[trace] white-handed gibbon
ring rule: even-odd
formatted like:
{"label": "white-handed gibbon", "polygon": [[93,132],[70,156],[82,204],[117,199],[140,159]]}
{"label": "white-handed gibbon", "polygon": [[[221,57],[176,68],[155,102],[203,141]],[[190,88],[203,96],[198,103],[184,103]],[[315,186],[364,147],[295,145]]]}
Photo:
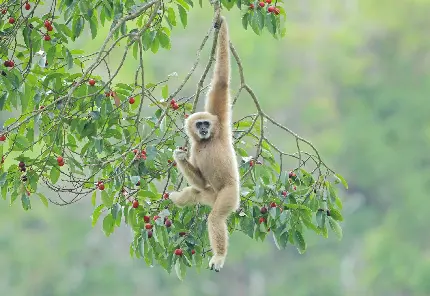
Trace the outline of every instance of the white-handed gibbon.
{"label": "white-handed gibbon", "polygon": [[179,169],[191,186],[185,188],[180,192],[174,192],[169,195],[171,199],[177,206],[184,206],[199,203],[213,207],[208,217],[208,232],[213,255],[209,263],[210,269],[218,272],[223,267],[227,252],[228,244],[227,217],[239,207],[240,198],[239,191],[239,176],[237,160],[232,140],[230,90],[229,92],[230,76],[229,37],[226,19],[222,16],[216,25],[218,29],[218,43],[215,66],[210,90],[206,99],[205,111],[192,114],[185,122],[185,129],[190,141],[191,146],[189,158],[187,158],[187,151],[180,149],[174,150],[174,157]]}

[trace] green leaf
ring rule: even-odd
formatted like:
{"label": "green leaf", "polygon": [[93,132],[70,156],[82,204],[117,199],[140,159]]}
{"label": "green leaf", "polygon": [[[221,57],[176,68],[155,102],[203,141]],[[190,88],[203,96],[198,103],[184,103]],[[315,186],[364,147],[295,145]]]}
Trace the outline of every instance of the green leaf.
{"label": "green leaf", "polygon": [[96,208],[95,209],[92,215],[91,214],[92,222],[92,223],[93,228],[96,224],[101,214],[103,209],[104,209],[105,206],[102,204],[100,205]]}
{"label": "green leaf", "polygon": [[48,207],[48,199],[41,193],[37,193],[37,194],[39,197],[42,203],[47,207]]}
{"label": "green leaf", "polygon": [[343,235],[342,229],[340,225],[331,217],[328,217],[329,223],[331,228],[336,235],[339,240],[341,240]]}
{"label": "green leaf", "polygon": [[302,233],[297,230],[296,230],[293,238],[294,240],[294,242],[300,254],[302,254],[306,251],[307,245],[302,235]]}
{"label": "green leaf", "polygon": [[339,181],[344,185],[345,189],[348,189],[349,187],[347,181],[339,174],[335,174],[335,177],[338,178]]}
{"label": "green leaf", "polygon": [[21,135],[17,135],[15,139],[15,142],[19,149],[21,150],[25,150],[29,148],[30,148],[31,144],[26,137],[25,137]]}
{"label": "green leaf", "polygon": [[323,211],[318,211],[316,214],[316,218],[318,227],[323,228],[325,224],[326,213]]}
{"label": "green leaf", "polygon": [[115,224],[115,220],[113,219],[112,214],[107,214],[109,215],[106,215],[103,221],[103,230],[106,236],[108,237],[113,233]]}
{"label": "green leaf", "polygon": [[167,99],[168,95],[168,86],[167,84],[163,86],[162,91],[162,97],[165,99]]}
{"label": "green leaf", "polygon": [[50,174],[50,179],[53,184],[55,184],[58,180],[60,176],[60,171],[58,167],[55,166],[51,169]]}
{"label": "green leaf", "polygon": [[90,27],[92,39],[95,39],[97,35],[97,26],[98,22],[97,21],[97,17],[94,15],[93,15],[90,20]]}
{"label": "green leaf", "polygon": [[343,221],[343,217],[341,213],[336,209],[332,208],[330,208],[330,216],[334,219],[338,221]]}
{"label": "green leaf", "polygon": [[101,199],[103,203],[106,207],[110,208],[113,204],[114,197],[110,195],[105,191],[103,191],[105,190],[101,191]]}
{"label": "green leaf", "polygon": [[242,20],[242,24],[244,29],[247,30],[248,25],[249,21],[249,17],[250,15],[251,14],[247,13],[243,15]]}
{"label": "green leaf", "polygon": [[168,35],[162,32],[158,32],[158,39],[160,44],[162,48],[169,49],[171,48],[170,39]]}
{"label": "green leaf", "polygon": [[187,13],[185,9],[180,5],[178,5],[178,9],[180,16],[181,22],[184,28],[186,28],[187,24]]}
{"label": "green leaf", "polygon": [[72,39],[73,41],[80,36],[83,30],[84,26],[84,21],[83,17],[78,15],[73,19],[73,23],[72,28],[73,32]]}
{"label": "green leaf", "polygon": [[31,209],[31,205],[29,197],[26,193],[22,193],[21,199],[22,203],[22,206],[25,211],[29,211],[27,210]]}
{"label": "green leaf", "polygon": [[175,26],[177,25],[175,12],[173,8],[171,7],[170,6],[167,10],[167,15],[168,21],[172,24],[170,25]]}
{"label": "green leaf", "polygon": [[180,281],[184,280],[186,273],[186,266],[181,257],[179,257],[176,262],[175,267],[176,274]]}

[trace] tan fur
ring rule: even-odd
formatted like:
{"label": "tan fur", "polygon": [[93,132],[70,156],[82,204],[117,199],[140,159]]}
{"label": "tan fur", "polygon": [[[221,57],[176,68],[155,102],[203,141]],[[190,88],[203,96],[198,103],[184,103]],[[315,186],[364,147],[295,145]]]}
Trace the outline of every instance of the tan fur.
{"label": "tan fur", "polygon": [[[227,254],[228,242],[227,219],[229,215],[239,207],[239,176],[236,156],[232,141],[230,93],[229,91],[230,75],[229,40],[226,20],[221,16],[221,24],[218,35],[218,47],[215,67],[210,89],[206,102],[205,111],[192,114],[185,122],[186,131],[191,143],[190,158],[186,159],[181,150],[176,150],[174,156],[179,169],[192,187],[186,187],[180,192],[174,192],[169,196],[176,205],[182,206],[200,203],[211,206],[212,210],[208,218],[208,227],[209,237],[214,256],[210,260],[209,267],[218,271],[222,268]],[[210,122],[209,139],[201,139],[194,124],[199,120],[206,120]]]}

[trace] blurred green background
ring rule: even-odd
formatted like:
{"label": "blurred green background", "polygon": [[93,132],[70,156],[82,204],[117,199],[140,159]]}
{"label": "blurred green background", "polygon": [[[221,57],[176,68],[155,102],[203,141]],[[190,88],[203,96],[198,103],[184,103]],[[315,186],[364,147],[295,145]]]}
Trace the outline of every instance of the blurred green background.
{"label": "blurred green background", "polygon": [[[308,250],[301,256],[292,245],[285,251],[277,250],[270,235],[265,243],[258,243],[238,233],[231,238],[228,258],[224,269],[218,274],[204,270],[199,274],[191,271],[184,282],[158,267],[148,268],[143,261],[133,260],[129,255],[130,229],[123,227],[108,238],[104,236],[100,224],[91,228],[92,207],[89,200],[65,207],[50,205],[48,209],[38,202],[33,202],[33,210],[25,213],[18,202],[10,208],[7,201],[0,201],[0,295],[22,296],[115,295],[155,295],[160,296],[193,295],[247,295],[251,296],[280,295],[348,295],[409,296],[430,295],[430,240],[429,236],[430,180],[430,0],[390,1],[344,0],[319,1],[299,0],[286,2],[284,6],[288,16],[286,37],[278,42],[266,33],[260,37],[242,28],[239,11],[224,12],[229,22],[231,39],[242,59],[248,84],[256,91],[266,112],[314,143],[331,166],[348,179],[351,189],[340,194],[344,203],[344,238],[339,243],[332,234],[329,240],[307,234]],[[179,27],[173,30],[172,50],[145,54],[147,81],[158,81],[175,71],[180,77],[171,81],[171,89],[181,81],[193,64],[196,51],[211,22],[212,13],[207,3],[204,8],[196,7],[190,13],[187,30]],[[97,50],[106,34],[106,27],[93,42],[88,33],[73,46],[92,52]],[[135,62],[131,56],[120,75],[120,80],[131,83],[134,78]],[[193,93],[207,57],[207,49],[193,81],[186,86],[181,94],[187,97]],[[239,99],[236,109],[242,112],[254,112],[250,99],[244,96]],[[278,144],[286,146],[293,140],[274,130],[272,136],[279,137]],[[237,69],[233,67],[233,84],[238,82]],[[119,62],[111,55],[112,68]],[[0,117],[1,124],[8,116],[3,113]]]}

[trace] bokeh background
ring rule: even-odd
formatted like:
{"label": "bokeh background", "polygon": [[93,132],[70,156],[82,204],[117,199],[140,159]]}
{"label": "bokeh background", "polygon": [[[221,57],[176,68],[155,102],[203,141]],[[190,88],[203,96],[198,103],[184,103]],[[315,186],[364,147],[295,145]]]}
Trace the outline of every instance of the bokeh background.
{"label": "bokeh background", "polygon": [[[216,274],[203,269],[200,274],[191,271],[183,282],[158,267],[148,268],[143,261],[134,260],[129,256],[130,229],[123,227],[108,238],[104,236],[99,222],[95,228],[91,227],[92,206],[85,200],[71,206],[45,208],[41,203],[33,202],[33,210],[25,213],[18,202],[10,208],[8,201],[0,201],[0,295],[20,296],[155,295],[160,296],[247,295],[252,296],[281,295],[307,296],[320,295],[418,296],[430,295],[430,240],[429,236],[430,180],[430,0],[389,1],[353,0],[330,0],[326,1],[292,0],[283,4],[288,16],[286,37],[278,42],[267,33],[260,37],[242,28],[239,11],[223,12],[229,20],[231,39],[242,59],[247,81],[259,97],[265,111],[315,144],[330,165],[347,178],[351,189],[339,192],[344,202],[344,238],[339,243],[333,234],[329,239],[307,234],[308,250],[301,256],[292,245],[285,251],[278,251],[269,235],[265,243],[258,243],[238,233],[232,236],[227,263],[221,273]],[[158,81],[175,71],[179,75],[172,85],[179,83],[192,66],[198,46],[211,23],[212,12],[207,4],[192,9],[186,30],[179,26],[173,31],[172,50],[145,54],[147,81]],[[73,46],[89,52],[97,50],[107,32],[106,27],[93,42],[88,33]],[[136,62],[130,57],[118,80],[133,82]],[[206,50],[197,73],[181,94],[187,97],[195,92],[197,80],[207,58]],[[244,97],[239,99],[237,108],[244,112],[254,112],[250,99]],[[273,130],[272,134],[286,147],[293,140]],[[10,115],[0,112],[0,125]],[[233,82],[238,82],[237,69],[233,68]],[[113,55],[110,62],[118,62]]]}

